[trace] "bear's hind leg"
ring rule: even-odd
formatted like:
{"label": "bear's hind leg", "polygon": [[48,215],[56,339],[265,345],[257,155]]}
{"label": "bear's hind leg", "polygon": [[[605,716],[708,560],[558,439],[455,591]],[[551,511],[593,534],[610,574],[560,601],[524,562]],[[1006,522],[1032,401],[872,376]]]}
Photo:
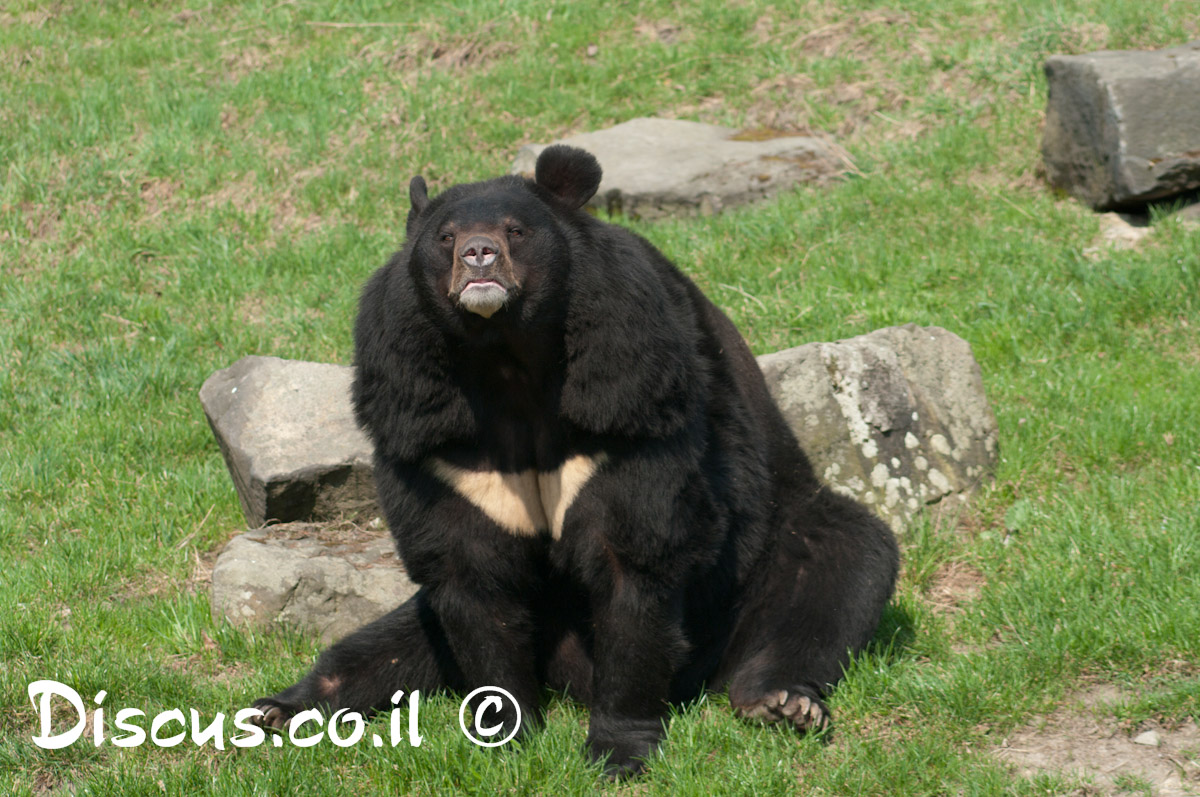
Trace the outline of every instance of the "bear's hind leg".
{"label": "bear's hind leg", "polygon": [[894,586],[899,558],[895,539],[885,524],[857,503],[822,488],[806,502],[797,502],[783,523],[769,562],[760,575],[761,581],[742,610],[717,681],[728,683],[731,703],[739,716],[775,723],[787,723],[802,731],[826,728],[831,716],[822,699],[841,677],[849,658],[869,643]]}
{"label": "bear's hind leg", "polygon": [[271,697],[257,700],[253,706],[264,712],[257,722],[264,727],[284,728],[299,711],[315,707],[331,712],[345,708],[368,715],[375,710],[389,707],[395,691],[402,690],[407,694],[417,690],[426,693],[442,688],[455,688],[461,679],[449,653],[438,620],[427,604],[423,589],[395,610],[353,632],[322,653],[312,670],[296,684]]}

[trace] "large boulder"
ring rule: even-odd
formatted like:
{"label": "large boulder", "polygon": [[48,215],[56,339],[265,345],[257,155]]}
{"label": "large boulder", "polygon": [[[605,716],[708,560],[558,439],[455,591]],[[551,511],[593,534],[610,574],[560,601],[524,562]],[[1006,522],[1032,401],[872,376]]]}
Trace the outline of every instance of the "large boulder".
{"label": "large boulder", "polygon": [[219,556],[213,569],[211,609],[214,619],[223,618],[239,626],[262,627],[276,623],[319,634],[327,644],[395,608],[417,591],[417,586],[409,579],[394,550],[391,536],[381,528],[361,528],[348,523],[306,524],[284,524],[250,531],[231,539]]}
{"label": "large boulder", "polygon": [[[824,180],[846,171],[849,157],[839,149],[817,138],[758,131],[745,131],[682,120],[637,118],[604,130],[585,133],[553,142],[584,148],[596,156],[603,170],[603,181],[589,205],[600,209],[646,219],[667,216],[711,215],[729,207],[764,198],[800,184]],[[513,173],[532,176],[537,157],[549,144],[531,144],[520,149],[512,168]]]}
{"label": "large boulder", "polygon": [[954,497],[961,499],[993,473],[998,456],[996,421],[984,394],[981,372],[966,341],[941,328],[909,325],[882,329],[852,339],[829,343],[813,343],[757,358],[770,390],[819,475],[835,490],[865,502],[900,532],[923,507]]}
{"label": "large boulder", "polygon": [[1200,187],[1200,39],[1182,46],[1155,51],[1102,51],[1082,55],[1050,57],[1045,64],[1049,94],[1042,150],[1050,182],[1099,210],[1132,209]]}
{"label": "large boulder", "polygon": [[350,367],[249,355],[206,379],[200,391],[200,400],[229,469],[249,527],[259,527],[268,522],[310,521],[377,517],[378,513],[373,476],[373,447],[353,418],[349,393],[354,371]]}

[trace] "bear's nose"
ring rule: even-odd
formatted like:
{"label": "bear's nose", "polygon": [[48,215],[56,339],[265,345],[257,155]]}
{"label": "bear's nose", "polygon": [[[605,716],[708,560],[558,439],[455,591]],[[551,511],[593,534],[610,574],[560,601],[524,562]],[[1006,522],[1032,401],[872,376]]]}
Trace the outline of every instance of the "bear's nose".
{"label": "bear's nose", "polygon": [[459,249],[459,256],[467,265],[476,268],[487,268],[495,262],[499,248],[498,244],[492,238],[482,235],[477,235],[469,238]]}

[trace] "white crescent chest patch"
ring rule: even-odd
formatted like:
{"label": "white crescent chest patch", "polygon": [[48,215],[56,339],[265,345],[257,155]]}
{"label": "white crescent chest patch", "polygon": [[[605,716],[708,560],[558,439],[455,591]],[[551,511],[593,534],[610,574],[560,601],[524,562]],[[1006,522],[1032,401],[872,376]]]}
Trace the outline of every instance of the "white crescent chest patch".
{"label": "white crescent chest patch", "polygon": [[605,454],[595,456],[577,455],[565,461],[554,471],[542,472],[532,469],[518,472],[478,471],[464,469],[437,458],[426,460],[426,469],[510,533],[521,536],[532,536],[548,530],[554,540],[560,539],[566,512],[591,477],[607,459]]}

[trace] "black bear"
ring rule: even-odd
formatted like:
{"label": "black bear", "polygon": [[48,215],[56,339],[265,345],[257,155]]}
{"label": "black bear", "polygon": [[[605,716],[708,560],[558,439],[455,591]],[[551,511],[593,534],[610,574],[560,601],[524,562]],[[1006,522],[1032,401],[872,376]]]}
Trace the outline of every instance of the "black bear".
{"label": "black bear", "polygon": [[822,699],[852,655],[870,641],[897,576],[898,549],[890,530],[862,506],[823,487],[769,395],[754,358],[731,322],[647,240],[582,210],[601,182],[600,166],[586,151],[554,145],[540,155],[533,180],[514,175],[452,187],[430,200],[422,177],[412,179],[405,245],[364,287],[356,329],[355,413],[375,444],[377,492],[405,566],[421,589],[411,600],[333,645],[298,684],[256,703],[266,726],[281,727],[302,708],[386,709],[395,691],[502,687],[516,698],[523,721],[508,706],[497,715],[506,727],[535,725],[541,686],[565,689],[591,708],[586,750],[614,776],[639,771],[662,737],[669,704],[726,685],[737,714],[805,729],[825,727],[830,715]]}

